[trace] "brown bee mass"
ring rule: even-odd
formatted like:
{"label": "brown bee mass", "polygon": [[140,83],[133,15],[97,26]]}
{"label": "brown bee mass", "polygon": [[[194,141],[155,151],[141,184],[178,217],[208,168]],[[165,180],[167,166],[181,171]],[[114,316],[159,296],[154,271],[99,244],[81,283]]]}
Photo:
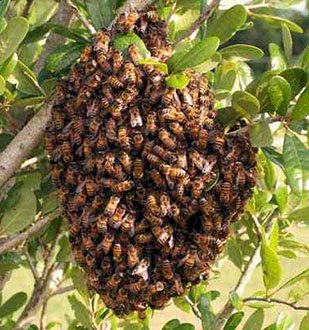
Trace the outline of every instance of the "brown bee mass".
{"label": "brown bee mass", "polygon": [[[59,87],[46,138],[46,148],[52,163],[52,179],[59,192],[59,197],[68,221],[72,249],[76,260],[87,273],[89,287],[99,293],[106,305],[118,315],[128,314],[137,310],[142,318],[146,307],[163,308],[171,297],[182,295],[189,284],[198,284],[202,278],[207,278],[217,256],[223,249],[229,233],[228,225],[239,218],[255,184],[255,151],[250,145],[248,135],[226,135],[223,128],[217,123],[207,79],[192,72],[187,72],[190,78],[189,86],[179,91],[166,86],[164,74],[156,67],[150,64],[139,65],[140,54],[136,46],[130,46],[126,55],[114,49],[113,38],[118,33],[134,32],[143,39],[152,56],[163,63],[171,56],[171,48],[167,40],[167,27],[152,8],[148,11],[121,15],[112,32],[99,32],[94,38],[93,45],[86,48],[69,76]],[[241,127],[239,122],[232,130]]]}

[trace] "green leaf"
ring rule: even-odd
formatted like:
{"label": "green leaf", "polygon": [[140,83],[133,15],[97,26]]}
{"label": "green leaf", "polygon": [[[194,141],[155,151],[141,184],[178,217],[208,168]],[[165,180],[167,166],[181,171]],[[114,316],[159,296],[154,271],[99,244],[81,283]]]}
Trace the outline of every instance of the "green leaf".
{"label": "green leaf", "polygon": [[1,75],[6,79],[9,77],[14,70],[16,66],[18,61],[18,57],[16,53],[15,53],[9,57],[1,66],[0,71]]}
{"label": "green leaf", "polygon": [[0,21],[0,34],[6,29],[7,25],[8,24],[6,19],[4,18],[3,17]]}
{"label": "green leaf", "polygon": [[203,329],[212,329],[215,327],[216,317],[214,313],[212,312],[211,305],[212,298],[210,294],[208,293],[202,293],[200,297],[200,301],[198,305],[198,308],[201,313],[202,319],[202,323]]}
{"label": "green leaf", "polygon": [[84,304],[77,299],[75,295],[72,295],[68,297],[68,299],[72,309],[73,309],[75,316],[76,319],[84,326],[89,329],[92,329],[92,323],[90,318],[90,314]]}
{"label": "green leaf", "polygon": [[34,194],[31,190],[22,187],[20,190],[21,194],[19,199],[17,203],[6,211],[1,219],[0,228],[0,233],[13,234],[22,230],[32,223],[35,217],[37,208],[37,203],[36,198]]}
{"label": "green leaf", "polygon": [[242,299],[241,298],[235,291],[231,291],[229,294],[229,298],[234,308],[239,311],[242,309],[243,305]]}
{"label": "green leaf", "polygon": [[120,51],[126,54],[128,50],[128,47],[133,44],[138,48],[140,55],[146,58],[150,56],[150,53],[147,48],[143,40],[137,35],[133,33],[129,33],[127,34],[118,34],[113,41],[114,46],[116,50]]}
{"label": "green leaf", "polygon": [[302,195],[303,191],[309,190],[309,152],[305,145],[293,134],[287,131],[285,135],[284,143],[283,148],[283,160],[285,169],[289,184],[296,195]]}
{"label": "green leaf", "polygon": [[271,161],[266,157],[265,156],[264,173],[264,180],[266,185],[269,190],[272,190],[274,186],[276,183],[276,173],[273,165]]}
{"label": "green leaf", "polygon": [[284,184],[283,184],[276,189],[274,193],[277,203],[278,204],[280,213],[283,213],[287,205],[288,199],[288,193],[287,186]]}
{"label": "green leaf", "polygon": [[251,17],[254,19],[266,21],[270,23],[279,27],[281,27],[282,24],[286,24],[286,25],[290,31],[298,33],[303,33],[303,29],[300,26],[293,22],[285,18],[269,15],[268,15],[252,13]]}
{"label": "green leaf", "polygon": [[227,321],[225,325],[223,330],[235,330],[241,322],[244,316],[244,312],[237,312],[233,314],[232,314]]}
{"label": "green leaf", "polygon": [[9,6],[10,2],[10,0],[2,0],[0,4],[0,18],[1,20],[4,16]]}
{"label": "green leaf", "polygon": [[90,17],[93,24],[97,30],[101,30],[103,28],[107,28],[111,22],[114,16],[113,11],[113,1],[107,0],[85,0],[87,11]]}
{"label": "green leaf", "polygon": [[174,296],[173,301],[176,307],[185,312],[188,313],[191,311],[191,307],[184,296],[180,297],[175,297]]}
{"label": "green leaf", "polygon": [[167,86],[171,88],[180,89],[185,88],[188,84],[190,80],[190,78],[184,74],[180,73],[170,75],[167,79],[166,77],[166,82]]}
{"label": "green leaf", "polygon": [[222,61],[222,63],[216,67],[215,74],[215,86],[216,90],[224,90],[228,91],[232,90],[235,84],[236,79],[237,75],[237,70],[238,68],[237,63],[230,61]]}
{"label": "green leaf", "polygon": [[279,237],[279,227],[277,219],[276,221],[275,219],[272,225],[272,229],[269,238],[269,246],[276,252],[278,247]]}
{"label": "green leaf", "polygon": [[201,64],[194,67],[191,69],[193,70],[200,73],[206,73],[214,69],[217,65],[221,63],[222,57],[220,53],[218,52],[216,52],[211,58]]}
{"label": "green leaf", "polygon": [[258,99],[253,95],[247,92],[243,91],[238,91],[232,94],[232,107],[243,116],[248,118],[252,118],[257,114],[258,114],[260,109],[260,105]]}
{"label": "green leaf", "polygon": [[5,90],[6,82],[3,76],[0,75],[0,95],[1,95],[3,94]]}
{"label": "green leaf", "polygon": [[213,21],[210,21],[207,28],[207,37],[214,36],[219,37],[221,44],[229,40],[241,27],[246,21],[247,17],[247,11],[244,6],[240,5],[236,5],[231,8],[223,12],[223,14]]}
{"label": "green leaf", "polygon": [[281,26],[282,30],[282,36],[284,49],[286,57],[290,60],[292,58],[292,54],[293,42],[290,30],[289,29],[285,23],[284,22]]}
{"label": "green leaf", "polygon": [[230,238],[227,242],[227,251],[229,259],[230,259],[237,268],[241,269],[242,267],[242,255],[239,244],[238,243],[236,240],[237,239]]}
{"label": "green leaf", "polygon": [[54,24],[50,24],[50,27],[54,33],[55,33],[70,39],[84,43],[86,42],[86,43],[90,42],[89,37],[89,35],[84,33],[87,30],[82,29],[74,28],[66,26]]}
{"label": "green leaf", "polygon": [[55,192],[51,192],[49,195],[45,196],[44,196],[41,210],[42,214],[42,215],[46,215],[49,213],[50,213],[56,209],[58,205],[57,195]]}
{"label": "green leaf", "polygon": [[297,255],[293,252],[289,250],[280,250],[282,251],[278,251],[278,255],[282,256],[289,259],[296,259],[297,257]]}
{"label": "green leaf", "polygon": [[85,46],[85,44],[75,42],[77,43],[72,43],[56,48],[56,50],[49,55],[46,61],[46,68],[51,72],[55,72],[60,71],[68,67],[74,63],[76,62]]}
{"label": "green leaf", "polygon": [[300,68],[290,68],[280,73],[280,76],[286,79],[290,85],[292,94],[291,95],[291,99],[294,99],[299,93],[306,85],[307,81],[307,75],[306,71]]}
{"label": "green leaf", "polygon": [[277,292],[283,289],[285,289],[303,280],[304,279],[309,280],[309,269],[307,269],[293,277],[287,281],[281,286],[280,287],[277,291]]}
{"label": "green leaf", "polygon": [[139,64],[142,65],[149,64],[153,66],[158,68],[159,69],[166,75],[168,75],[168,67],[166,63],[163,63],[151,58],[149,59],[143,59],[139,60]]}
{"label": "green leaf", "polygon": [[279,76],[275,76],[270,80],[268,88],[268,94],[270,102],[273,106],[274,110],[278,112],[278,114],[283,116],[286,114],[291,98],[291,87],[289,84],[283,77]]}
{"label": "green leaf", "polygon": [[276,321],[277,330],[293,330],[294,328],[293,323],[294,325],[293,319],[288,315],[286,315],[282,312],[281,311]]}
{"label": "green leaf", "polygon": [[176,328],[174,329],[177,330],[193,330],[195,329],[194,325],[193,325],[189,323],[184,323],[180,325]]}
{"label": "green leaf", "polygon": [[33,172],[35,173],[30,173],[21,175],[17,178],[16,182],[22,182],[23,184],[22,188],[25,189],[23,188],[29,189],[33,191],[38,190],[40,189],[41,179],[41,174],[38,172]]}
{"label": "green leaf", "polygon": [[309,215],[309,207],[305,207],[300,209],[299,209],[289,214],[289,219],[292,221],[304,221],[308,219]]}
{"label": "green leaf", "polygon": [[177,319],[173,319],[169,321],[163,326],[162,330],[174,330],[180,325],[180,321]]}
{"label": "green leaf", "polygon": [[17,89],[22,92],[26,94],[33,95],[42,95],[41,91],[38,87],[38,83],[35,75],[25,64],[20,61],[18,61],[16,66],[14,70],[8,80],[10,83],[16,85]]}
{"label": "green leaf", "polygon": [[0,319],[6,317],[11,314],[12,314],[20,308],[26,303],[27,299],[27,294],[24,292],[18,292],[9,298],[0,308]]}
{"label": "green leaf", "polygon": [[72,269],[72,273],[71,274],[73,283],[75,288],[83,297],[87,297],[88,296],[88,292],[87,285],[85,281],[85,274],[82,270],[82,269],[76,266],[75,265]]}
{"label": "green leaf", "polygon": [[300,325],[299,330],[309,330],[309,311],[303,318]]}
{"label": "green leaf", "polygon": [[10,20],[6,28],[0,35],[0,64],[1,64],[16,51],[18,47],[26,35],[28,31],[29,27],[29,23],[25,18],[21,17],[15,17]]}
{"label": "green leaf", "polygon": [[4,259],[0,260],[0,276],[2,276],[6,273],[12,270],[16,269],[20,268],[19,267],[18,263],[14,260],[10,259]]}
{"label": "green leaf", "polygon": [[225,127],[229,126],[233,126],[236,122],[241,116],[235,109],[231,107],[227,107],[227,108],[218,109],[216,113],[216,119],[214,119]]}
{"label": "green leaf", "polygon": [[265,120],[261,119],[255,122],[254,122],[253,126],[250,127],[250,131],[251,143],[253,147],[265,147],[270,146],[273,142],[273,138],[269,125]]}
{"label": "green leaf", "polygon": [[297,101],[297,102],[293,110],[292,117],[295,120],[301,119],[306,117],[309,113],[309,87],[307,87],[303,92]]}
{"label": "green leaf", "polygon": [[282,54],[279,46],[273,43],[270,43],[269,45],[269,49],[271,61],[271,70],[280,71],[282,71],[286,69],[286,63],[284,58]]}
{"label": "green leaf", "polygon": [[281,276],[281,268],[277,253],[268,245],[265,239],[262,240],[261,251],[262,266],[263,272],[263,278],[265,287],[267,291],[275,287],[279,284]]}
{"label": "green leaf", "polygon": [[257,60],[263,57],[264,53],[262,50],[254,46],[243,44],[235,44],[222,49],[219,51],[224,59],[228,60],[237,61],[244,61]]}
{"label": "green leaf", "polygon": [[264,320],[264,313],[263,309],[257,309],[254,313],[250,315],[243,328],[243,330],[259,330],[262,328]]}
{"label": "green leaf", "polygon": [[272,323],[272,324],[263,329],[264,330],[277,330],[277,328],[276,323]]}
{"label": "green leaf", "polygon": [[57,255],[56,256],[56,261],[59,262],[66,262],[70,260],[70,248],[69,241],[67,236],[64,235],[60,238],[59,243],[60,249]]}
{"label": "green leaf", "polygon": [[39,104],[43,102],[44,102],[45,98],[44,96],[35,96],[33,97],[28,97],[20,99],[16,99],[10,104],[14,107],[17,107],[24,108],[28,106],[38,105]]}
{"label": "green leaf", "polygon": [[274,148],[270,147],[264,147],[266,148],[262,148],[263,152],[270,161],[271,161],[282,169],[284,170],[283,159],[283,155],[275,150]]}
{"label": "green leaf", "polygon": [[177,55],[177,52],[167,61],[170,72],[177,72],[185,70],[185,69],[194,67],[201,64],[206,61],[210,59],[216,52],[219,46],[220,42],[218,38],[214,37],[209,37],[198,42],[187,52],[182,56]]}

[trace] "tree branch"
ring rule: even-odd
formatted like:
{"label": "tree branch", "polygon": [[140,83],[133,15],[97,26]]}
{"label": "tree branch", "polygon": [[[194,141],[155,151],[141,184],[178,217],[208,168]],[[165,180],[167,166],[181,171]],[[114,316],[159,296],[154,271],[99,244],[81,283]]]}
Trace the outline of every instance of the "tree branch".
{"label": "tree branch", "polygon": [[74,285],[68,285],[70,286],[63,287],[58,289],[53,293],[51,297],[58,295],[59,295],[69,292],[73,290],[75,290],[75,289]]}
{"label": "tree branch", "polygon": [[40,279],[40,277],[35,266],[32,261],[28,251],[26,247],[24,250],[24,252],[25,256],[28,263],[31,271],[35,280],[35,282],[38,282]]}
{"label": "tree branch", "polygon": [[297,306],[293,303],[291,303],[278,299],[269,298],[255,297],[250,297],[243,299],[243,301],[244,303],[252,301],[256,301],[263,302],[280,304],[285,305],[295,310],[298,310],[309,311],[309,307],[303,306]]}
{"label": "tree branch", "polygon": [[17,235],[5,242],[1,244],[0,249],[0,255],[10,250],[15,247],[28,238],[37,233],[54,219],[59,215],[60,215],[60,211],[58,211],[50,215],[39,220],[32,226],[22,233],[21,233]]}
{"label": "tree branch", "polygon": [[183,40],[191,36],[193,32],[197,30],[211,15],[215,9],[219,6],[220,0],[213,0],[209,5],[205,11],[205,12],[200,15],[197,20],[193,23],[189,29],[185,32],[174,42],[174,46],[175,46]]}
{"label": "tree branch", "polygon": [[85,18],[75,5],[73,4],[71,0],[66,0],[67,5],[73,10],[75,14],[81,22],[89,32],[92,35],[94,35],[96,32],[95,28],[91,25],[89,21]]}
{"label": "tree branch", "polygon": [[186,301],[188,302],[191,307],[191,308],[193,312],[197,318],[202,319],[201,313],[200,312],[196,305],[194,304],[188,296],[185,296]]}

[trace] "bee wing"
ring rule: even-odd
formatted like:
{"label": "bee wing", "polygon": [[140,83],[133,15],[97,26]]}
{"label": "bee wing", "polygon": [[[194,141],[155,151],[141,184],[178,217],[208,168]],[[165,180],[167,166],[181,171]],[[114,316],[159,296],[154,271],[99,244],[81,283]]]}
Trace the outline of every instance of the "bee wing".
{"label": "bee wing", "polygon": [[81,191],[83,190],[86,183],[86,181],[84,181],[80,184],[79,184],[76,190],[76,194],[77,193],[83,192]]}

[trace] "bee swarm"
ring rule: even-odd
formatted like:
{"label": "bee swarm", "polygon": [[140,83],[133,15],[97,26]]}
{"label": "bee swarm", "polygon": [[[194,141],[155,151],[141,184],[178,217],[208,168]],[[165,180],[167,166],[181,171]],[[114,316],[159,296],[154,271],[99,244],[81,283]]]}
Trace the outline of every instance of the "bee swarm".
{"label": "bee swarm", "polygon": [[[99,293],[106,305],[118,315],[128,314],[137,310],[142,318],[147,307],[162,309],[171,297],[182,295],[188,284],[198,284],[202,278],[207,278],[217,256],[223,249],[229,233],[228,224],[239,219],[256,180],[255,151],[250,145],[248,135],[225,135],[223,128],[215,120],[216,113],[213,109],[212,97],[207,84],[207,79],[192,72],[187,72],[190,78],[189,86],[179,91],[166,87],[164,74],[154,65],[138,65],[140,55],[136,46],[132,45],[128,48],[128,54],[123,54],[113,48],[113,39],[117,33],[135,32],[144,41],[153,58],[165,63],[171,55],[171,48],[167,40],[167,26],[152,9],[148,11],[121,15],[111,33],[101,31],[95,35],[93,45],[86,48],[67,79],[60,85],[46,136],[46,148],[52,162],[52,179],[58,190],[60,201],[68,221],[72,250],[76,260],[86,271],[90,288]],[[233,129],[241,127],[239,122]]]}

